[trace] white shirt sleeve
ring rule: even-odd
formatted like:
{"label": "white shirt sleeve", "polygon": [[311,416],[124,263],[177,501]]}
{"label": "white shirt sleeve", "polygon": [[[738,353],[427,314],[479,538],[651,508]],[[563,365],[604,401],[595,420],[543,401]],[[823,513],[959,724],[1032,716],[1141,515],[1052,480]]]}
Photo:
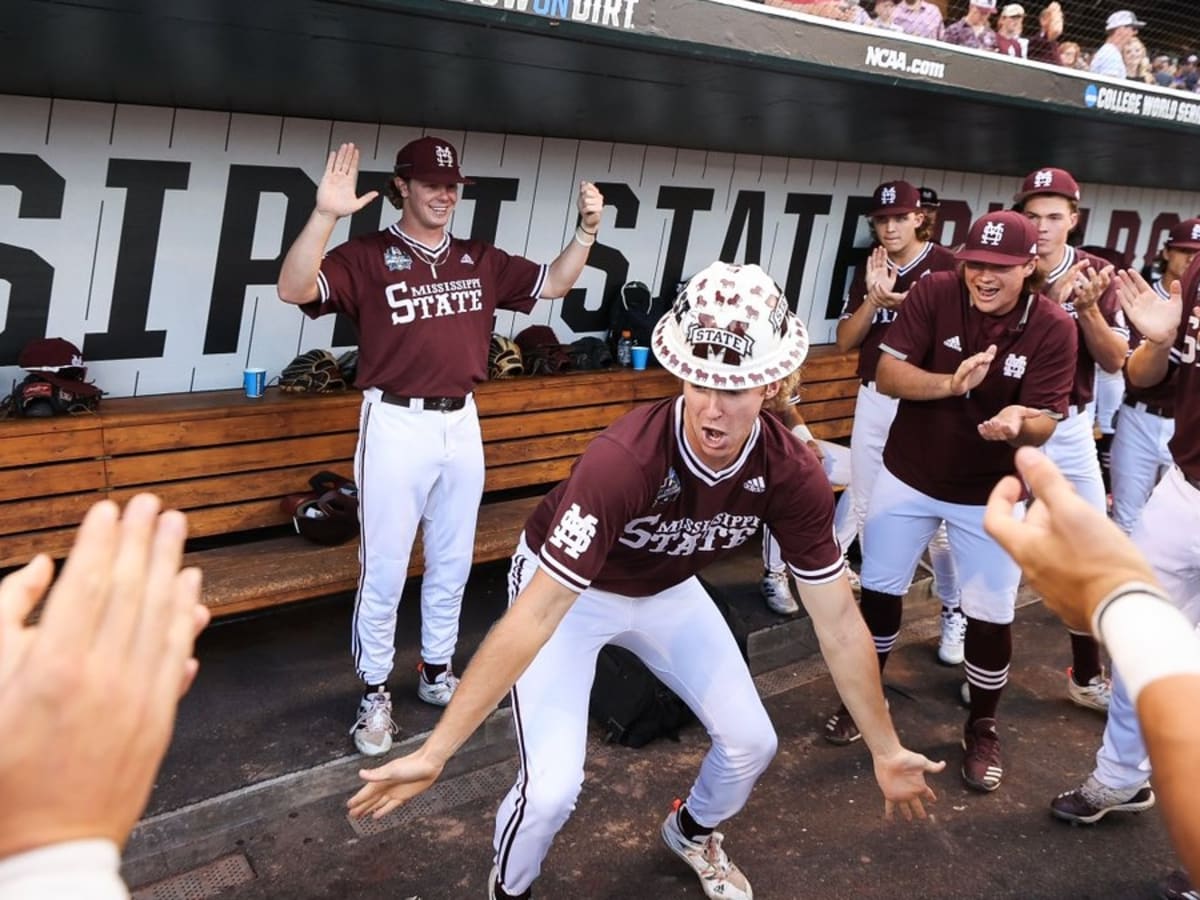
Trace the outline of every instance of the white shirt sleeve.
{"label": "white shirt sleeve", "polygon": [[0,900],[81,900],[128,900],[129,894],[119,874],[119,853],[112,842],[100,838],[65,842],[24,852],[0,860]]}

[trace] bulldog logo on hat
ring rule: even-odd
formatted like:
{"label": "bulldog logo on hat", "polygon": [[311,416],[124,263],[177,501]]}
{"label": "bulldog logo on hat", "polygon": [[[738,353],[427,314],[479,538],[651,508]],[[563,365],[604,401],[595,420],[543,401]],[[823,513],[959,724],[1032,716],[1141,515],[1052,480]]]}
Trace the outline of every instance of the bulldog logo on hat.
{"label": "bulldog logo on hat", "polygon": [[808,338],[802,322],[789,311],[778,284],[757,265],[737,265],[717,261],[696,275],[678,296],[670,314],[661,318],[652,336],[653,350],[664,368],[684,380],[697,385],[721,388],[736,388],[766,384],[781,379],[799,367],[807,354]]}

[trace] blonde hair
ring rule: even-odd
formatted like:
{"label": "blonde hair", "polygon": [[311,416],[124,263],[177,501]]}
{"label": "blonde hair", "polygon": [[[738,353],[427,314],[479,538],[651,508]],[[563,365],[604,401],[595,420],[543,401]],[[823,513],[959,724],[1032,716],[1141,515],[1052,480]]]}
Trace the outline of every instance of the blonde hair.
{"label": "blonde hair", "polygon": [[802,380],[801,369],[797,368],[793,372],[776,382],[779,386],[779,390],[775,395],[764,402],[764,409],[779,412],[786,408],[799,391]]}

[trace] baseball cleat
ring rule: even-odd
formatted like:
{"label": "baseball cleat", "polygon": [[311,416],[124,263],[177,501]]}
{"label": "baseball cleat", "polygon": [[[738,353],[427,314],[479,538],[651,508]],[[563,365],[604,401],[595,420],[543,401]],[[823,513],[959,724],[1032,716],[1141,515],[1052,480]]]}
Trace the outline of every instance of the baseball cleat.
{"label": "baseball cleat", "polygon": [[698,876],[705,895],[712,900],[752,900],[753,894],[750,884],[738,867],[729,859],[722,846],[723,836],[720,832],[713,831],[703,840],[695,841],[688,839],[678,827],[678,804],[667,816],[661,828],[662,837],[668,848],[686,862]]}
{"label": "baseball cleat", "polygon": [[1111,812],[1131,812],[1136,813],[1152,808],[1156,802],[1155,794],[1147,783],[1123,790],[1106,787],[1093,776],[1089,775],[1085,782],[1076,788],[1058,795],[1050,804],[1052,816],[1074,824],[1093,824]]}
{"label": "baseball cleat", "polygon": [[350,732],[354,739],[355,745],[359,752],[367,756],[377,756],[385,754],[392,748],[393,735],[399,730],[392,718],[392,706],[389,692],[376,692],[365,695],[361,700],[357,719]]}

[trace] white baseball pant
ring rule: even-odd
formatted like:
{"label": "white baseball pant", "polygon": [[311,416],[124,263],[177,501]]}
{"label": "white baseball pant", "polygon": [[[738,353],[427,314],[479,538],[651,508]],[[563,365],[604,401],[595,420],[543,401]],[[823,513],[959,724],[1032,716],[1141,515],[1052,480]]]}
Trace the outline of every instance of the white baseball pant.
{"label": "white baseball pant", "polygon": [[984,506],[949,503],[926,495],[904,483],[883,467],[875,484],[865,530],[865,545],[870,551],[865,555],[861,578],[863,588],[893,595],[903,595],[910,584],[921,554],[940,524],[945,522],[950,550],[959,578],[962,611],[969,617],[995,624],[1008,624],[1013,620],[1016,597],[1020,579],[1020,569],[1012,559],[985,531],[983,526]]}
{"label": "white baseball pant", "polygon": [[[754,785],[775,754],[778,740],[729,627],[700,583],[694,577],[649,597],[629,597],[594,589],[584,590],[513,688],[512,703],[521,764],[515,784],[498,808],[494,844],[501,882],[509,893],[521,893],[535,880],[554,837],[573,811],[584,777],[588,708],[597,655],[608,642],[630,650],[695,712],[713,741],[685,803],[696,823],[713,828],[742,809]],[[509,582],[510,604],[529,581],[539,562],[522,537],[514,554]]]}
{"label": "white baseball pant", "polygon": [[[1173,465],[1155,489],[1131,537],[1153,567],[1156,576],[1172,601],[1195,627],[1200,621],[1200,490],[1188,483],[1179,469]],[[1150,776],[1149,760],[1136,715],[1119,672],[1114,670],[1112,697],[1101,747],[1097,753],[1094,774],[1098,781],[1111,788],[1124,789],[1142,785]]]}
{"label": "white baseball pant", "polygon": [[367,685],[385,682],[394,665],[397,612],[418,527],[422,529],[424,569],[421,591],[421,644],[423,661],[433,664],[449,664],[455,651],[463,593],[473,557],[475,528],[485,475],[480,427],[473,395],[461,410],[450,412],[417,410],[381,402],[379,389],[365,390],[355,467],[362,534],[359,553],[361,570],[352,626],[352,650],[358,675]]}
{"label": "white baseball pant", "polygon": [[1058,423],[1052,435],[1041,449],[1054,462],[1083,498],[1091,505],[1102,512],[1107,512],[1107,500],[1094,438],[1092,418],[1085,412],[1079,413],[1073,406],[1069,415]]}
{"label": "white baseball pant", "polygon": [[1173,463],[1168,444],[1174,433],[1174,419],[1147,412],[1144,402],[1134,405],[1124,404],[1119,413],[1111,449],[1112,519],[1127,535],[1131,533],[1156,485]]}
{"label": "white baseball pant", "polygon": [[[865,526],[875,483],[883,466],[883,450],[900,400],[880,393],[873,383],[859,386],[851,439],[851,478],[850,487],[853,519],[859,534],[863,535],[862,548],[864,562],[870,550],[865,535]],[[933,532],[922,549],[927,545],[935,577],[935,591],[944,606],[951,609],[959,607],[961,591],[954,558],[950,552],[946,528],[944,523]],[[903,595],[908,585],[898,592]]]}
{"label": "white baseball pant", "polygon": [[1110,373],[1096,364],[1093,391],[1093,400],[1088,405],[1089,421],[1093,421],[1102,434],[1113,434],[1116,427],[1115,419],[1124,397],[1125,383],[1122,371]]}
{"label": "white baseball pant", "polygon": [[[818,442],[824,455],[823,466],[832,486],[849,486],[851,475],[850,450],[842,445],[823,440]],[[851,502],[848,489],[840,493],[835,507],[834,528],[836,537],[844,553],[857,535],[858,527],[852,515]],[[764,526],[762,547],[764,570],[772,572],[784,572],[786,567],[780,546],[768,527]]]}

